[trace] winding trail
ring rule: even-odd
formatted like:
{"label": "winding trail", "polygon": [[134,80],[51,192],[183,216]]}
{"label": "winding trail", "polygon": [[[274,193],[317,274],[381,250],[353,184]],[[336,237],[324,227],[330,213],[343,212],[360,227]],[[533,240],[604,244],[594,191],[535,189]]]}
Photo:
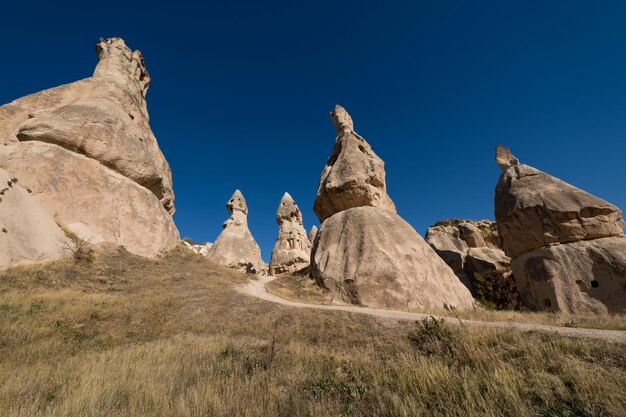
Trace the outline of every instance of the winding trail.
{"label": "winding trail", "polygon": [[267,291],[265,285],[276,277],[267,276],[252,280],[246,284],[237,286],[236,290],[241,293],[268,301],[295,308],[309,308],[325,310],[343,311],[361,314],[365,314],[376,317],[406,321],[420,320],[431,316],[446,320],[447,323],[477,326],[504,329],[516,329],[522,331],[540,331],[578,338],[587,338],[622,344],[626,344],[626,331],[577,328],[564,327],[548,325],[514,322],[492,322],[461,319],[418,313],[413,313],[396,310],[390,310],[344,305],[320,305],[289,301]]}

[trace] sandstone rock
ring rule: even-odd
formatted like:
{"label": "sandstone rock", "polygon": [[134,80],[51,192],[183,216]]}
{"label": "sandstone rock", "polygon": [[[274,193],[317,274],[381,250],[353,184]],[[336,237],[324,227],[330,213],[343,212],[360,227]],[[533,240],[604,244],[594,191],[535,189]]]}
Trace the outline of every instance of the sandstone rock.
{"label": "sandstone rock", "polygon": [[286,192],[279,203],[276,215],[276,219],[279,226],[279,232],[271,257],[269,268],[269,275],[276,275],[295,272],[303,269],[309,266],[311,245],[303,225],[301,212],[292,197]]}
{"label": "sandstone rock", "polygon": [[331,118],[336,128],[337,135],[333,149],[320,177],[319,185],[313,209],[321,223],[334,214],[352,207],[369,206],[382,208],[395,212],[395,205],[387,194],[386,189],[384,163],[373,151],[368,143],[354,131],[351,117],[342,106],[337,105],[331,114]]}
{"label": "sandstone rock", "polygon": [[262,260],[259,247],[248,228],[247,220],[248,208],[244,197],[240,191],[236,190],[226,205],[230,217],[223,225],[224,229],[208,251],[207,257],[214,262],[233,268],[246,273],[260,273],[265,270],[265,265]]}
{"label": "sandstone rock", "polygon": [[26,264],[52,260],[64,257],[64,244],[66,237],[54,220],[37,202],[31,193],[20,185],[16,176],[0,168],[0,269]]}
{"label": "sandstone rock", "polygon": [[150,81],[140,52],[130,50],[119,37],[101,41],[97,47],[99,62],[92,77],[69,84],[26,96],[0,107],[0,155],[0,167],[16,174],[33,192],[38,203],[52,216],[56,216],[71,228],[90,236],[95,241],[101,240],[125,246],[129,251],[146,256],[154,256],[173,248],[178,242],[178,233],[171,217],[174,211],[170,168],[160,150],[150,127],[145,97]]}
{"label": "sandstone rock", "polygon": [[558,244],[532,250],[513,259],[512,266],[522,301],[525,306],[533,310],[537,310],[572,313],[626,313],[626,237],[608,237],[563,244]]}
{"label": "sandstone rock", "polygon": [[621,211],[613,205],[586,192],[527,165],[502,162],[508,160],[517,161],[506,148],[498,147],[496,151],[498,163],[503,169],[496,188],[495,205],[496,218],[504,249],[512,258],[512,267],[522,301],[526,307],[537,310],[562,311],[571,313],[604,312],[626,312],[626,238],[623,231],[624,224]]}
{"label": "sandstone rock", "polygon": [[448,264],[463,283],[474,293],[473,281],[476,273],[483,276],[492,271],[502,272],[506,276],[511,275],[510,258],[502,251],[496,223],[488,220],[477,221],[460,219],[451,219],[438,222],[427,230],[426,240],[446,263]]}
{"label": "sandstone rock", "polygon": [[[510,166],[503,171],[498,181],[495,197],[495,212],[499,233],[503,240],[503,249],[509,256],[514,257],[528,251],[554,243],[564,243],[613,236],[623,236],[624,223],[621,211],[615,206],[565,182],[527,165],[521,164]],[[498,154],[505,153],[500,146],[497,150]]]}
{"label": "sandstone rock", "polygon": [[459,281],[452,271],[411,226],[395,213],[381,208],[367,207],[358,207],[339,212],[323,222],[318,232],[312,254],[312,275],[320,285],[327,288],[339,298],[350,303],[375,307],[402,309],[412,309],[428,307],[441,308],[469,308],[473,306],[473,300],[469,291]]}
{"label": "sandstone rock", "polygon": [[316,235],[318,231],[318,227],[314,225],[313,225],[310,230],[308,234],[308,238],[311,243],[315,240]]}
{"label": "sandstone rock", "polygon": [[103,240],[124,246],[130,252],[144,256],[154,256],[175,247],[179,241],[178,232],[170,216],[151,192],[125,177],[111,170],[94,160],[67,150],[55,145],[33,141],[0,148],[4,155],[4,161],[0,159],[0,167],[9,167],[20,180],[21,184],[31,190],[34,199],[49,213],[71,229],[72,225],[80,224],[80,230],[71,230],[80,235],[97,236]]}

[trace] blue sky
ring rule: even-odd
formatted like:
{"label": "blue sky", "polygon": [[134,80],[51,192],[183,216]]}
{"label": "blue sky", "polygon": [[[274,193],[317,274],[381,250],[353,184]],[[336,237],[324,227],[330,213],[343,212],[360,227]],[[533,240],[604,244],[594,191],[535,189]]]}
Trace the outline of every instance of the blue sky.
{"label": "blue sky", "polygon": [[493,161],[495,144],[507,144],[521,160],[620,206],[626,208],[626,3],[618,1],[400,1],[368,2],[360,1],[196,2],[176,1],[163,6],[153,2],[26,2],[3,3],[0,24],[4,54],[0,70],[0,104],[20,96],[90,76],[97,60],[93,47],[100,37],[122,36],[131,48],[143,51],[152,80],[148,101],[152,127],[173,170],[177,212],[174,218],[182,236],[213,242],[228,215],[224,205],[236,187],[242,190],[249,204],[249,225],[268,261],[276,236],[275,210],[283,193],[288,190],[302,209],[306,229],[318,222],[312,211],[319,175],[334,143],[334,130],[327,113],[339,102],[352,114],[356,129],[386,163],[388,190],[401,215],[423,235],[429,225],[443,218],[493,218],[493,192],[500,170]]}

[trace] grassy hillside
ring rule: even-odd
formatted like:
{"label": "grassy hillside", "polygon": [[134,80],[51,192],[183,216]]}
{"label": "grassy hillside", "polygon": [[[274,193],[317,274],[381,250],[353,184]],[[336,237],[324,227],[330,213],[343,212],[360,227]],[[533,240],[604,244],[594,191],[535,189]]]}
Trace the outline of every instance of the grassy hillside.
{"label": "grassy hillside", "polygon": [[354,314],[282,307],[236,293],[232,285],[245,282],[245,276],[214,265],[201,257],[179,248],[160,260],[150,261],[111,248],[90,262],[61,261],[43,266],[17,268],[0,274],[0,416],[350,416],[626,416],[626,347],[548,335],[445,325],[439,322],[397,323]]}

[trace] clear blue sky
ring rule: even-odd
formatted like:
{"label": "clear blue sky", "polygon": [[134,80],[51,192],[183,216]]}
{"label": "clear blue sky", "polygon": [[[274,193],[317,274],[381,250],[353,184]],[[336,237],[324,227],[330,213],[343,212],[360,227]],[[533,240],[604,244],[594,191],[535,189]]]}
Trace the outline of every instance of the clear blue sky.
{"label": "clear blue sky", "polygon": [[177,212],[174,218],[182,236],[213,242],[227,216],[224,204],[236,187],[242,190],[250,206],[249,225],[268,261],[276,236],[275,211],[282,194],[288,190],[302,209],[306,229],[318,222],[312,210],[319,175],[332,147],[335,132],[327,114],[337,102],[351,111],[356,129],[386,162],[388,190],[401,215],[423,235],[429,225],[443,218],[493,218],[493,194],[499,171],[493,156],[495,144],[506,144],[524,162],[548,172],[626,209],[626,3],[622,1],[306,1],[259,2],[255,1],[186,2],[181,0],[160,5],[156,2],[8,2],[2,5],[0,27],[3,43],[0,71],[0,103],[5,103],[26,94],[90,76],[97,61],[94,46],[100,37],[122,36],[131,48],[143,51],[153,82],[147,97],[152,127],[173,170]]}

